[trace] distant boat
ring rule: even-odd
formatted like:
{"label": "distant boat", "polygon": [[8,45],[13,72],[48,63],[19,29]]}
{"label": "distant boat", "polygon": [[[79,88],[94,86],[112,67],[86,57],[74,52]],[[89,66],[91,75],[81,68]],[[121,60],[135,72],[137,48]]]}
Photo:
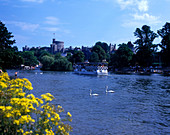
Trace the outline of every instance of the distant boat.
{"label": "distant boat", "polygon": [[74,68],[74,73],[82,75],[108,75],[108,70],[107,63],[101,63],[103,62],[99,63],[92,62],[90,63],[78,63],[74,66],[75,70]]}

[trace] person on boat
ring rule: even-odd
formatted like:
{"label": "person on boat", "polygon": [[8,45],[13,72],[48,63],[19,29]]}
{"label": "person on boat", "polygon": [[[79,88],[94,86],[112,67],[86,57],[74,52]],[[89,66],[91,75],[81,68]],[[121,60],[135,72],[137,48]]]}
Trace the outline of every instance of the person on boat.
{"label": "person on boat", "polygon": [[15,77],[17,77],[18,72],[15,72]]}

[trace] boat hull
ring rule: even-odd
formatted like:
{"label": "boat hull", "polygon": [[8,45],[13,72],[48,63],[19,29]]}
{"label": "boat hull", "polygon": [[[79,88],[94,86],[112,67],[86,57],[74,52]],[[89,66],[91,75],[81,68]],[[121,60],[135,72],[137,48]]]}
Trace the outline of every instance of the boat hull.
{"label": "boat hull", "polygon": [[84,75],[108,75],[108,71],[100,71],[96,70],[98,71],[74,71],[75,74]]}
{"label": "boat hull", "polygon": [[79,63],[73,67],[76,69],[74,69],[74,73],[82,75],[108,75],[108,68],[106,63]]}

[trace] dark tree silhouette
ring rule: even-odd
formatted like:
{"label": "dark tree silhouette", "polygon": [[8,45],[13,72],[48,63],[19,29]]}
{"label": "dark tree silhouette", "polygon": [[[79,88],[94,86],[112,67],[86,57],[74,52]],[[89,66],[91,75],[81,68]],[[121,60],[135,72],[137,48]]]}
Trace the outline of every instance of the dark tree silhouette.
{"label": "dark tree silhouette", "polygon": [[137,54],[136,52],[136,57],[137,61],[139,64],[139,65],[144,67],[149,66],[152,64],[152,56],[155,51],[156,51],[157,47],[158,46],[153,44],[154,39],[158,37],[158,35],[152,31],[151,31],[149,26],[145,25],[144,26],[143,24],[142,29],[137,28],[135,32],[134,33],[134,34],[137,38],[137,40],[133,43],[137,45],[136,48]]}
{"label": "dark tree silhouette", "polygon": [[164,64],[164,66],[170,66],[170,23],[167,22],[163,27],[163,28],[157,31],[160,36],[161,36],[162,40],[160,44],[158,45],[160,46],[162,50],[161,51],[162,56],[162,60]]}

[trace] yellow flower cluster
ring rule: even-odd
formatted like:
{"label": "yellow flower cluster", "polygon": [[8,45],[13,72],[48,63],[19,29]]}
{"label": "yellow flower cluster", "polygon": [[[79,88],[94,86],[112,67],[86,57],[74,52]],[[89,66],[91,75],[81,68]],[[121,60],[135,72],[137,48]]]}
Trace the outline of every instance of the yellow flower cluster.
{"label": "yellow flower cluster", "polygon": [[59,104],[57,107],[49,102],[55,98],[50,93],[42,94],[40,99],[36,97],[32,94],[28,94],[29,91],[33,89],[31,84],[29,80],[25,78],[21,79],[19,78],[10,80],[10,79],[7,73],[2,72],[1,74],[0,72],[0,118],[1,116],[0,125],[0,133],[4,134],[8,133],[9,134],[20,134],[27,135],[34,134],[39,135],[43,134],[50,135],[59,134],[64,135],[68,135],[72,128],[70,125],[63,123],[66,121],[72,121],[70,112],[67,113],[67,117],[65,119],[61,119],[60,114],[62,112],[64,112],[64,110]]}
{"label": "yellow flower cluster", "polygon": [[52,101],[54,99],[53,95],[49,94],[51,93],[45,93],[47,94],[43,94],[41,95],[42,99],[44,99],[46,101]]}

